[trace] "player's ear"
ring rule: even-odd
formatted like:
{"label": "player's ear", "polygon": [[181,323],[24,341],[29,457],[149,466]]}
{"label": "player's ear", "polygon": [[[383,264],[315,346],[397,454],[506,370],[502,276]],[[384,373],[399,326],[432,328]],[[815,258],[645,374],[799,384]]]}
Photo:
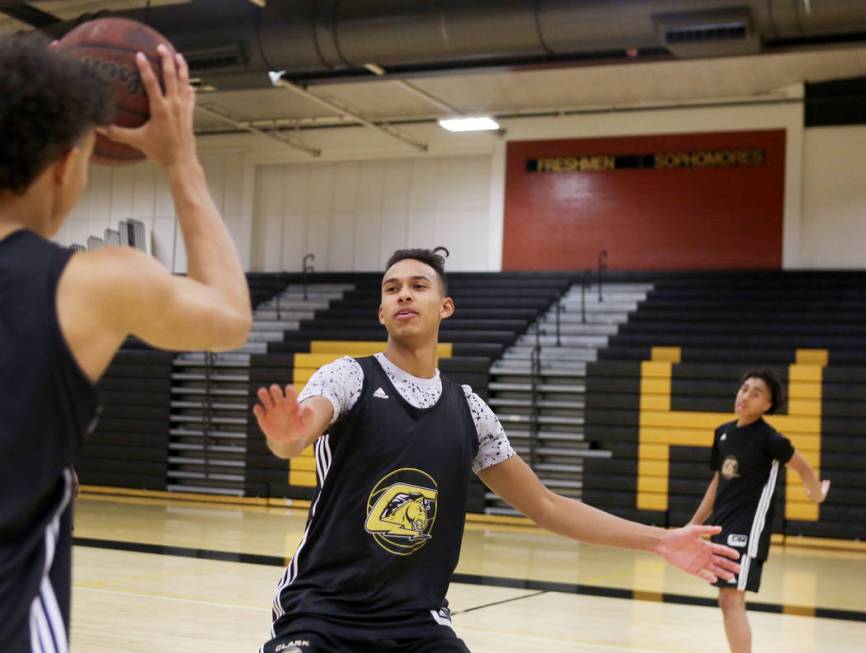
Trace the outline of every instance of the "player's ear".
{"label": "player's ear", "polygon": [[383,325],[385,324],[384,315],[384,309],[381,303],[378,309],[378,319],[379,323]]}
{"label": "player's ear", "polygon": [[60,155],[50,166],[52,176],[55,183],[59,186],[66,187],[72,183],[75,173],[77,165],[81,165],[84,154],[83,149],[77,145],[71,148],[66,152]]}
{"label": "player's ear", "polygon": [[440,311],[440,319],[446,319],[452,316],[455,310],[454,300],[450,297],[445,297],[442,303]]}

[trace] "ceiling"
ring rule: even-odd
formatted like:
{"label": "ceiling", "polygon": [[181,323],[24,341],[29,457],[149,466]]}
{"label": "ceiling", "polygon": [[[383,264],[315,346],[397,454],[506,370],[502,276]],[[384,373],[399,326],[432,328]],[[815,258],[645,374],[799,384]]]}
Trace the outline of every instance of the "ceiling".
{"label": "ceiling", "polygon": [[[501,118],[585,110],[703,101],[740,100],[771,94],[793,84],[866,75],[866,42],[828,43],[763,54],[693,59],[662,57],[624,57],[608,61],[564,61],[532,62],[521,65],[481,65],[468,68],[444,67],[440,69],[380,76],[371,73],[293,82],[290,86],[233,90],[200,91],[196,128],[201,133],[236,131],[241,127],[265,129],[290,128],[297,130],[355,124],[362,120],[375,124],[429,121],[451,114],[491,114]],[[58,0],[26,3],[31,7],[65,20],[75,19],[85,13],[140,8],[146,4],[143,0]],[[25,23],[0,15],[0,34],[30,29]],[[152,0],[152,8],[181,3],[176,0]]]}

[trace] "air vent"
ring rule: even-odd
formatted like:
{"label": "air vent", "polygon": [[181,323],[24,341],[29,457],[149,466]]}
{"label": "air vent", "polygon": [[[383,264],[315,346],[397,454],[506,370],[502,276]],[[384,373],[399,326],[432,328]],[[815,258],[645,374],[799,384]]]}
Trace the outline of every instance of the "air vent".
{"label": "air vent", "polygon": [[246,65],[246,59],[240,46],[236,44],[203,49],[184,50],[183,54],[186,58],[191,72],[200,75],[215,72],[222,72],[242,70]]}
{"label": "air vent", "polygon": [[670,30],[665,35],[665,44],[673,44],[745,39],[748,34],[747,24],[739,23],[724,24],[701,26]]}
{"label": "air vent", "polygon": [[670,52],[679,57],[688,58],[754,54],[760,52],[760,41],[754,29],[749,7],[734,7],[725,9],[654,15],[656,30],[660,40]]}

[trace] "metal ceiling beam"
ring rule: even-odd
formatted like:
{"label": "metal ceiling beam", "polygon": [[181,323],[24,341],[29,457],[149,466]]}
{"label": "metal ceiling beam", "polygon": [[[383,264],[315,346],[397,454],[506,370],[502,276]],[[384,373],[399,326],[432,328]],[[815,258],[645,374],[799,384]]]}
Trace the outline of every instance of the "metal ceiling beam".
{"label": "metal ceiling beam", "polygon": [[196,109],[207,115],[231,125],[239,129],[266,137],[278,141],[295,149],[302,150],[313,157],[317,157],[321,156],[321,150],[305,144],[298,140],[284,135],[277,131],[268,131],[255,126],[247,122],[241,122],[227,114],[208,106],[203,106],[199,104]]}
{"label": "metal ceiling beam", "polygon": [[394,80],[399,86],[419,97],[438,108],[443,110],[452,115],[463,115],[463,112],[453,106],[413,84],[404,80]]}
{"label": "metal ceiling beam", "polygon": [[290,82],[280,77],[274,77],[274,86],[288,90],[328,109],[353,120],[364,126],[419,150],[425,153],[428,149],[428,145],[415,139],[393,126],[386,123],[380,124],[375,123],[361,114],[339,104],[335,101],[323,98],[313,94],[305,89]]}
{"label": "metal ceiling beam", "polygon": [[0,0],[0,13],[4,14],[20,22],[26,23],[37,29],[50,25],[61,22],[61,19],[52,14],[31,6],[22,0]]}

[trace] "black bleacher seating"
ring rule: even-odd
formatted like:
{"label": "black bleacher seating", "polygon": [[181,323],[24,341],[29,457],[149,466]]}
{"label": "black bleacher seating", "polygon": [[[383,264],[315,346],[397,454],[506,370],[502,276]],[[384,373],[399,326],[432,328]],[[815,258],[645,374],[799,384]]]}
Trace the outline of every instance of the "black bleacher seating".
{"label": "black bleacher seating", "polygon": [[103,405],[103,411],[96,430],[86,443],[76,466],[81,484],[156,490],[165,490],[170,417],[171,381],[173,354],[150,349],[131,338],[116,355],[99,384]]}
{"label": "black bleacher seating", "polygon": [[[748,367],[771,366],[787,382],[788,366],[795,363],[798,349],[827,350],[829,354],[821,385],[820,474],[833,481],[830,497],[820,508],[820,521],[784,519],[784,478],[777,496],[775,532],[789,534],[866,539],[865,503],[866,489],[866,430],[863,426],[866,407],[866,272],[749,272],[666,274],[599,355],[599,362],[590,364],[587,373],[587,436],[596,446],[614,452],[611,460],[587,460],[584,478],[586,500],[621,514],[654,523],[680,526],[692,516],[710,479],[708,447],[671,446],[667,511],[640,511],[636,509],[641,362],[650,360],[653,347],[681,347],[681,362],[672,366],[671,409],[675,411],[730,412],[740,376]],[[707,445],[712,439],[711,429],[707,434]]]}

